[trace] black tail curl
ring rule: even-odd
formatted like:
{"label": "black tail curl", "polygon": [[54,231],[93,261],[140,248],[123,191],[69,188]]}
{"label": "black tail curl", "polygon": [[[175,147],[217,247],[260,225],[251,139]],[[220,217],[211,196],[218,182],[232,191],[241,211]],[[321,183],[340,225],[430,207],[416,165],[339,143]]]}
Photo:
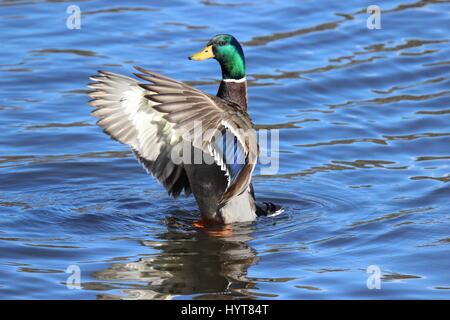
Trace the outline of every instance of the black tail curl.
{"label": "black tail curl", "polygon": [[258,217],[263,216],[269,216],[278,214],[282,212],[283,210],[281,206],[273,203],[271,202],[264,202],[261,204],[256,206],[256,214]]}

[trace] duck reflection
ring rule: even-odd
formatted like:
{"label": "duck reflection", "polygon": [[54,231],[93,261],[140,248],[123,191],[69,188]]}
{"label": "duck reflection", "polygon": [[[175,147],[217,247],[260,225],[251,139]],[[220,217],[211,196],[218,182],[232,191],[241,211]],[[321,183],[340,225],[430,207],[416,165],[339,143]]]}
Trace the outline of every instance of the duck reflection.
{"label": "duck reflection", "polygon": [[150,255],[135,262],[113,264],[110,268],[96,272],[92,275],[98,280],[116,284],[108,289],[119,289],[121,294],[117,295],[107,294],[98,295],[97,299],[171,299],[179,295],[205,299],[212,298],[216,299],[225,298],[229,299],[238,298],[253,298],[247,290],[254,287],[254,283],[247,278],[247,269],[258,261],[256,251],[246,243],[252,239],[252,234],[255,230],[254,224],[233,225],[233,230],[224,236],[213,229],[194,229],[191,225],[192,221],[181,220],[173,214],[168,220],[167,231],[159,234],[155,237],[155,241],[142,240],[141,245],[158,250],[156,254]]}

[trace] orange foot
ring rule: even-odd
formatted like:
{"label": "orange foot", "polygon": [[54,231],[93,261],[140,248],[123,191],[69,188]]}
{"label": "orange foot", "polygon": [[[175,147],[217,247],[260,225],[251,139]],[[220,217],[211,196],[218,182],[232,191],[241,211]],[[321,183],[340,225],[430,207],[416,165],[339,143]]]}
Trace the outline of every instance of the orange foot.
{"label": "orange foot", "polygon": [[207,221],[205,220],[197,220],[199,221],[195,221],[192,225],[196,228],[202,229],[206,228]]}
{"label": "orange foot", "polygon": [[233,234],[233,229],[232,225],[222,225],[224,226],[211,225],[208,221],[204,220],[201,220],[197,221],[192,224],[195,228],[202,229],[209,235],[211,236],[220,238],[221,237],[231,237]]}

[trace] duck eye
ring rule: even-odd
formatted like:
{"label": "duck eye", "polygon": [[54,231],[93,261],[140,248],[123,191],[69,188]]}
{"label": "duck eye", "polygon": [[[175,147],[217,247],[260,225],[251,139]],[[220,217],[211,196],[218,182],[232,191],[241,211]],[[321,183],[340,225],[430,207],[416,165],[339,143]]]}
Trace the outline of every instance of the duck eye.
{"label": "duck eye", "polygon": [[222,46],[226,45],[226,42],[225,41],[221,41],[220,40],[219,45]]}

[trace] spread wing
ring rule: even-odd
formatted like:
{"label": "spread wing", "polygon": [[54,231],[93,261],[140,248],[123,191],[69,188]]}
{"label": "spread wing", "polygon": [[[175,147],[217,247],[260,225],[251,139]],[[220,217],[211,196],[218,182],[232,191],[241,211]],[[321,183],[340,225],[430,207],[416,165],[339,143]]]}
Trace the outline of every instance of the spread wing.
{"label": "spread wing", "polygon": [[95,108],[91,114],[99,119],[97,123],[106,133],[119,142],[129,145],[138,159],[147,171],[157,178],[164,186],[170,195],[176,197],[184,190],[185,195],[190,195],[190,185],[185,171],[182,164],[175,164],[170,155],[176,152],[180,152],[182,139],[173,128],[173,124],[164,119],[163,114],[154,109],[155,103],[144,97],[151,93],[140,87],[137,81],[128,77],[100,70],[97,75],[90,78],[94,81],[88,86],[93,90],[88,94],[92,99],[89,104]]}
{"label": "spread wing", "polygon": [[[185,140],[190,140],[193,146],[213,156],[216,163],[224,170],[229,182],[224,194],[220,205],[224,205],[229,199],[242,193],[248,189],[251,181],[251,177],[256,164],[258,153],[258,147],[254,127],[247,113],[241,109],[235,104],[207,94],[190,86],[147,70],[137,67],[135,68],[142,73],[135,73],[136,76],[149,82],[148,84],[140,84],[140,87],[149,92],[145,96],[152,105],[153,109],[163,114],[163,119],[172,125],[171,129],[175,135],[180,136]],[[199,127],[202,133],[197,135]]]}

